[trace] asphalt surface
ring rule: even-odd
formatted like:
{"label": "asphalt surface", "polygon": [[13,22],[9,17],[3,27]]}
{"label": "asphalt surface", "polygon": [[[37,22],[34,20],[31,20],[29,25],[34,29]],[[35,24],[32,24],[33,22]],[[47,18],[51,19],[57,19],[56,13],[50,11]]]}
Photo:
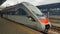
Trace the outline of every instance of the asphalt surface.
{"label": "asphalt surface", "polygon": [[1,18],[0,19],[0,34],[43,34],[39,32],[34,30],[22,25],[15,23],[5,19]]}

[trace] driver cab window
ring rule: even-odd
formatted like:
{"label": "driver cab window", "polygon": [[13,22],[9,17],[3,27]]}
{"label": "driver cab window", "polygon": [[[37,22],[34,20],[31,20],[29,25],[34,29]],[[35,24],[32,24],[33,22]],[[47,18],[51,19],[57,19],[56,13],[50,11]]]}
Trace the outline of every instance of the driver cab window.
{"label": "driver cab window", "polygon": [[17,10],[17,15],[23,15],[21,16],[26,15],[27,15],[26,11],[20,8]]}

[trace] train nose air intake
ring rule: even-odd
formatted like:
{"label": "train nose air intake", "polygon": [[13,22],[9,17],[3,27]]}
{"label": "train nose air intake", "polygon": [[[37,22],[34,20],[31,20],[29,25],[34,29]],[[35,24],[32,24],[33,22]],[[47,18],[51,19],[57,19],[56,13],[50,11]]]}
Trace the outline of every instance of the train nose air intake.
{"label": "train nose air intake", "polygon": [[49,29],[50,27],[49,23],[48,25],[45,25],[45,29]]}
{"label": "train nose air intake", "polygon": [[45,25],[45,30],[42,32],[46,32],[44,33],[48,32],[48,30],[50,27],[49,23],[48,25]]}

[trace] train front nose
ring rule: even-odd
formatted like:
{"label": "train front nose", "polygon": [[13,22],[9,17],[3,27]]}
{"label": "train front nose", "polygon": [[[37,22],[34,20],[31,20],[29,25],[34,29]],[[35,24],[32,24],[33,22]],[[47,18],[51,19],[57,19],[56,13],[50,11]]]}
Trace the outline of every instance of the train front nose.
{"label": "train front nose", "polygon": [[48,18],[44,18],[46,19],[42,18],[40,19],[39,20],[42,25],[42,28],[43,32],[48,32],[48,30],[51,26]]}

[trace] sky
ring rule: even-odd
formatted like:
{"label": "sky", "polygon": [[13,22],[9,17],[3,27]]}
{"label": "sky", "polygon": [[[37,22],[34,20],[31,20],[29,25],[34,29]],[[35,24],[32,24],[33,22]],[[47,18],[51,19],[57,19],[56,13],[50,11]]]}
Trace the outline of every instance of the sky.
{"label": "sky", "polygon": [[1,6],[2,7],[10,6],[23,2],[28,2],[35,6],[42,5],[50,4],[55,3],[60,3],[60,0],[8,0],[4,2]]}
{"label": "sky", "polygon": [[60,3],[60,0],[47,0],[44,2],[40,4],[42,5],[49,4],[56,3]]}

